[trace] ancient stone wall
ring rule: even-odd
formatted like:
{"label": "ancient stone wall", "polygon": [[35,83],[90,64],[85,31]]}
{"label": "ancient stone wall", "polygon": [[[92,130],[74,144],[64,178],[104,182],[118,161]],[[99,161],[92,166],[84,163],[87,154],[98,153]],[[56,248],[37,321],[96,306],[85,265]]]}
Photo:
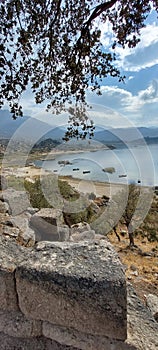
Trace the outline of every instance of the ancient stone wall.
{"label": "ancient stone wall", "polygon": [[[28,207],[24,216],[23,208],[19,206],[18,212],[11,217],[9,213],[10,208],[8,202],[0,201],[0,323],[0,350],[7,350],[78,350],[155,350],[158,345],[157,340],[158,326],[156,322],[143,306],[132,291],[130,297],[127,298],[127,292],[125,276],[123,267],[115,251],[109,242],[101,236],[90,236],[91,240],[86,240],[74,242],[49,242],[43,241],[36,243],[32,232],[28,226]],[[38,217],[33,210],[34,223],[39,232],[43,230],[35,223],[39,224]],[[47,210],[44,215],[50,225],[50,214]],[[19,234],[21,228],[23,241],[19,241]],[[82,235],[82,227],[77,227],[78,233]],[[62,231],[62,237],[67,237],[67,231]],[[61,221],[59,212],[58,220]]]}
{"label": "ancient stone wall", "polygon": [[19,246],[11,239],[1,236],[0,241],[0,327],[1,349],[19,349],[22,339],[27,349],[71,349],[75,348],[87,350],[127,349],[125,342],[127,335],[126,284],[122,266],[113,248],[107,241],[74,243],[56,243],[40,242],[33,248],[27,248]]}

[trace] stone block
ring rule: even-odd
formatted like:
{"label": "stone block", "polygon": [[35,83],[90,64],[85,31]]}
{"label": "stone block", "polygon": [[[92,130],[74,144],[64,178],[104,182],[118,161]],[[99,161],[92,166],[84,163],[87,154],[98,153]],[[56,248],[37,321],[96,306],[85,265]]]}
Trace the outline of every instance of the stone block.
{"label": "stone block", "polygon": [[9,212],[9,205],[7,203],[0,200],[0,213],[4,213],[2,214],[7,213]]}
{"label": "stone block", "polygon": [[5,190],[7,187],[7,180],[5,176],[1,175],[0,176],[0,190]]}
{"label": "stone block", "polygon": [[39,320],[47,321],[54,324],[68,328],[72,328],[81,332],[110,338],[120,340],[126,339],[127,326],[126,313],[126,283],[123,268],[119,259],[116,253],[109,242],[103,240],[99,242],[61,243],[52,244],[40,250],[40,246],[36,249],[27,262],[18,267],[16,271],[16,283],[19,303],[19,307],[26,317],[30,317]]}
{"label": "stone block", "polygon": [[59,241],[61,242],[68,241],[70,237],[70,235],[69,231],[70,231],[68,226],[66,225],[61,225],[63,226],[58,226],[57,230],[59,237]]}
{"label": "stone block", "polygon": [[57,227],[60,226],[63,222],[63,218],[62,211],[57,209],[45,208],[46,209],[42,209],[31,217],[30,220],[30,227],[35,231],[36,237],[36,241],[42,241],[40,240],[51,241],[58,241],[60,240],[58,231]]}
{"label": "stone block", "polygon": [[17,310],[19,309],[15,283],[14,272],[15,271],[9,271],[0,269],[0,309],[11,311],[12,310]]}
{"label": "stone block", "polygon": [[12,311],[8,312],[0,310],[0,331],[13,337],[21,337],[25,338],[41,336],[42,332],[41,322],[40,321],[27,319],[26,318],[22,313],[17,311],[18,312]]}
{"label": "stone block", "polygon": [[3,350],[33,350],[31,349],[38,350],[77,350],[72,347],[66,346],[64,344],[64,346],[56,342],[51,340],[44,337],[24,338],[11,337],[2,333],[0,333],[0,349]]}
{"label": "stone block", "polygon": [[17,215],[27,210],[27,209],[30,205],[30,203],[28,195],[25,191],[17,191],[13,189],[9,188],[7,190],[3,191],[3,197],[6,203],[7,202],[9,205],[9,214],[13,215]]}
{"label": "stone block", "polygon": [[73,242],[77,242],[85,240],[85,241],[88,240],[94,240],[95,236],[95,231],[93,230],[87,230],[89,231],[85,231],[80,233],[76,233],[72,235],[71,236],[71,241]]}
{"label": "stone block", "polygon": [[85,350],[135,350],[137,349],[133,346],[123,341],[115,340],[102,336],[98,336],[81,332],[79,332],[73,328],[69,329],[64,327],[57,326],[47,322],[43,322],[42,329],[43,335],[48,338],[52,339],[63,345],[68,344],[69,346],[73,346],[78,349]]}
{"label": "stone block", "polygon": [[12,310],[18,310],[18,300],[16,291],[15,270],[17,265],[21,263],[24,259],[28,260],[29,252],[29,250],[19,246],[15,243],[15,241],[2,235],[1,237],[0,235],[0,309],[11,311]]}
{"label": "stone block", "polygon": [[147,295],[146,302],[148,307],[151,312],[152,316],[154,317],[157,322],[158,322],[158,296],[152,294],[148,294],[150,295]]}

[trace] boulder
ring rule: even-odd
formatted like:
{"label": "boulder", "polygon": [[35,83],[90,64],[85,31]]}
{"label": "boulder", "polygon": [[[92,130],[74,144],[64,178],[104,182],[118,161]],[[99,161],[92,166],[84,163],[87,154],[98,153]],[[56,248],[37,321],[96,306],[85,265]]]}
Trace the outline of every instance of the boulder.
{"label": "boulder", "polygon": [[82,233],[82,232],[91,230],[90,225],[86,222],[80,222],[71,226],[71,235],[75,234],[76,233]]}
{"label": "boulder", "polygon": [[85,241],[90,240],[94,240],[95,236],[95,231],[93,230],[89,230],[87,231],[86,231],[79,233],[78,232],[73,234],[72,236],[71,234],[70,240],[73,242]]}
{"label": "boulder", "polygon": [[57,326],[75,330],[82,333],[90,334],[97,337],[107,337],[110,339],[125,341],[127,335],[126,302],[126,283],[123,268],[119,259],[116,253],[109,242],[104,241],[98,242],[85,242],[75,243],[57,242],[40,248],[40,242],[38,246],[30,256],[29,259],[18,266],[15,274],[19,305],[22,312],[27,318],[48,322]]}
{"label": "boulder", "polygon": [[157,322],[158,322],[158,296],[152,294],[148,294],[150,295],[147,295],[146,299],[146,303],[148,307],[151,312],[152,316],[154,317]]}
{"label": "boulder", "polygon": [[2,214],[7,213],[9,212],[9,207],[8,203],[4,202],[0,200],[0,213],[4,213]]}
{"label": "boulder", "polygon": [[0,190],[5,190],[7,187],[7,179],[4,177],[6,176],[0,175]]}
{"label": "boulder", "polygon": [[60,239],[60,234],[58,231],[58,226],[61,227],[64,221],[63,219],[63,215],[61,210],[50,208],[44,208],[46,209],[42,209],[33,215],[30,219],[30,226],[35,232],[36,237],[36,241],[42,241],[40,240],[51,241],[59,241]]}
{"label": "boulder", "polygon": [[3,190],[3,195],[4,201],[8,203],[9,207],[9,214],[14,216],[26,211],[29,206],[30,208],[30,203],[28,195],[25,191],[17,191],[13,189],[10,188],[4,191]]}

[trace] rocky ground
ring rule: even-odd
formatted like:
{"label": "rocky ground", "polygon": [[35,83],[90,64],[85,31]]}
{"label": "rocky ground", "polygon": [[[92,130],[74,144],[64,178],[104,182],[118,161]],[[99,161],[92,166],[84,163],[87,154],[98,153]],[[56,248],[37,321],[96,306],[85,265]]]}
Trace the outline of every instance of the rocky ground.
{"label": "rocky ground", "polygon": [[150,293],[158,296],[158,242],[150,242],[146,239],[139,236],[135,238],[135,243],[138,247],[132,250],[128,246],[129,242],[127,234],[125,237],[121,237],[121,241],[119,242],[115,234],[113,233],[108,235],[110,242],[113,244],[119,255],[123,264],[125,265],[126,271],[126,275],[127,281],[131,283],[139,296],[143,302],[146,302],[146,295]]}

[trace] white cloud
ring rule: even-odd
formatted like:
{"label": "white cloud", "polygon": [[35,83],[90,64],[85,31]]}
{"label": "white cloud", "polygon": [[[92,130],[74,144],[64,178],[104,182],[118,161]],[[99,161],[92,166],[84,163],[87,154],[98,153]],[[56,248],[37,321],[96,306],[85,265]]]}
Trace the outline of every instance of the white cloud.
{"label": "white cloud", "polygon": [[[88,92],[87,96],[90,104],[96,104],[100,105],[100,110],[97,106],[97,114],[93,113],[94,117],[97,116],[99,123],[99,117],[101,121],[100,123],[105,124],[109,126],[115,127],[119,125],[123,126],[127,126],[127,124],[132,122],[136,125],[157,125],[158,123],[157,113],[158,109],[158,81],[154,79],[146,89],[140,91],[135,95],[128,91],[121,89],[116,86],[102,86],[101,88],[102,96],[98,97],[92,92]],[[117,118],[119,114],[120,118]]]}
{"label": "white cloud", "polygon": [[[118,58],[117,61],[118,68],[122,68],[126,71],[133,71],[137,72],[144,68],[151,67],[154,65],[158,64],[158,25],[155,23],[152,24],[149,24],[145,27],[140,30],[140,36],[141,42],[134,48],[130,48],[126,45],[124,49],[120,46],[115,47],[115,52]],[[101,32],[102,32],[101,37],[101,41],[103,45],[106,49],[111,50],[111,46],[114,41],[114,36],[112,30],[112,26],[107,22],[104,24],[100,24]]]}

